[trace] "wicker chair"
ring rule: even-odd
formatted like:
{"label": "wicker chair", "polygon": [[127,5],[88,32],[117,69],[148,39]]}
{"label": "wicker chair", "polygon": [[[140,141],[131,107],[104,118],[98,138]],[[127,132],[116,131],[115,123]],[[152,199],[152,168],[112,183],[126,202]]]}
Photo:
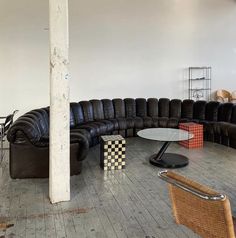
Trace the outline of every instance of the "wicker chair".
{"label": "wicker chair", "polygon": [[226,102],[230,102],[231,100],[231,93],[226,90],[222,89],[218,90],[216,92],[216,100],[223,103]]}
{"label": "wicker chair", "polygon": [[181,224],[186,226],[202,237],[205,238],[235,238],[234,226],[231,211],[230,203],[227,197],[224,195],[219,194],[213,190],[205,186],[199,184],[173,172],[165,171],[159,172],[159,177],[169,183],[169,189],[170,195],[172,202],[172,206],[175,219],[177,224]]}
{"label": "wicker chair", "polygon": [[236,91],[233,91],[231,94],[231,101],[232,103],[236,103]]}

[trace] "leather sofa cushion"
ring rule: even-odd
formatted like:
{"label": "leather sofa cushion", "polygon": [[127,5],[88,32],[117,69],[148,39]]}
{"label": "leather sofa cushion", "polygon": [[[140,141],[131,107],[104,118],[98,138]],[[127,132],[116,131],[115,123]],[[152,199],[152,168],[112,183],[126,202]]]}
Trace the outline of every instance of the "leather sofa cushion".
{"label": "leather sofa cushion", "polygon": [[143,118],[147,116],[147,104],[146,99],[142,98],[138,98],[134,101],[136,101],[136,113],[137,117],[141,117]]}
{"label": "leather sofa cushion", "polygon": [[181,118],[192,119],[193,117],[193,109],[194,101],[190,99],[185,99],[187,100],[183,100],[182,104],[181,113]]}
{"label": "leather sofa cushion", "polygon": [[134,99],[130,98],[128,98],[124,99],[124,100],[126,112],[126,116],[127,118],[131,117],[135,117],[136,115],[136,104]]}
{"label": "leather sofa cushion", "polygon": [[82,101],[78,103],[81,105],[83,113],[84,118],[84,122],[90,122],[94,120],[93,109],[91,102],[87,101]]}
{"label": "leather sofa cushion", "polygon": [[118,122],[119,128],[119,130],[123,130],[127,129],[127,123],[126,118],[116,118]]}
{"label": "leather sofa cushion", "polygon": [[70,105],[70,128],[74,128],[76,125],[76,123],[73,111],[72,112],[72,108]]}
{"label": "leather sofa cushion", "polygon": [[32,118],[34,122],[34,125],[37,129],[40,135],[40,137],[47,135],[48,135],[49,129],[49,120],[48,115],[44,109],[36,109],[31,111],[28,116]]}
{"label": "leather sofa cushion", "polygon": [[[77,152],[77,156],[76,157],[78,161],[82,161],[86,156],[88,152],[89,147],[89,143],[85,136],[84,135],[78,132],[72,131],[70,133],[70,146],[72,149],[73,144],[77,144],[79,148],[76,152]],[[79,149],[82,148],[84,149]]]}
{"label": "leather sofa cushion", "polygon": [[106,129],[108,133],[113,131],[115,129],[115,125],[109,120],[99,120],[97,121],[106,125]]}
{"label": "leather sofa cushion", "polygon": [[154,98],[149,98],[147,101],[147,113],[149,117],[158,117],[158,99]]}
{"label": "leather sofa cushion", "polygon": [[[234,139],[235,141],[236,139],[236,124],[230,124],[229,129],[229,137]],[[235,146],[234,148],[236,148]]]}
{"label": "leather sofa cushion", "polygon": [[217,132],[218,134],[228,137],[229,135],[231,123],[225,122],[218,122],[216,125],[217,130],[218,128]]}
{"label": "leather sofa cushion", "polygon": [[232,123],[236,124],[236,103],[233,107],[232,111],[231,120]]}
{"label": "leather sofa cushion", "polygon": [[213,136],[214,132],[214,123],[216,122],[206,121],[204,123],[204,128],[203,126],[204,130],[205,131],[209,134],[212,134]]}
{"label": "leather sofa cushion", "polygon": [[126,119],[127,129],[133,129],[135,125],[135,121],[134,117],[129,117],[127,118]]}
{"label": "leather sofa cushion", "polygon": [[220,103],[215,101],[210,101],[212,102],[208,102],[206,105],[205,113],[206,115],[205,114],[205,119],[209,121],[217,121],[218,111],[218,110]]}
{"label": "leather sofa cushion", "polygon": [[217,122],[209,121],[205,121],[204,124],[204,130],[209,134],[228,136],[227,137],[229,136],[230,127],[231,123],[225,122]]}
{"label": "leather sofa cushion", "polygon": [[223,103],[225,104],[221,104],[219,107],[218,116],[218,121],[222,121],[229,122],[231,121],[231,117],[233,109],[233,104],[231,103]]}
{"label": "leather sofa cushion", "polygon": [[167,125],[168,128],[177,128],[179,123],[179,118],[177,118],[171,117],[173,118],[169,118]]}
{"label": "leather sofa cushion", "polygon": [[113,124],[114,130],[118,130],[119,128],[118,120],[114,118],[113,119],[109,119],[109,121]]}
{"label": "leather sofa cushion", "polygon": [[79,133],[83,135],[88,141],[90,146],[92,146],[92,138],[90,133],[86,129],[82,129],[74,128],[70,130],[70,133]]}
{"label": "leather sofa cushion", "polygon": [[180,118],[179,121],[179,123],[184,123],[191,122],[193,121],[189,118]]}
{"label": "leather sofa cushion", "polygon": [[95,137],[99,135],[100,134],[99,131],[99,126],[93,123],[94,122],[91,122],[87,123],[81,124],[76,127],[78,129],[84,129],[88,131],[90,133],[91,137]]}
{"label": "leather sofa cushion", "polygon": [[193,106],[193,119],[204,120],[205,120],[205,115],[206,101],[204,101],[198,100],[200,101],[196,101]]}
{"label": "leather sofa cushion", "polygon": [[169,104],[170,100],[166,98],[160,98],[158,102],[159,116],[161,118],[167,117],[168,119],[169,115]]}
{"label": "leather sofa cushion", "polygon": [[180,118],[181,116],[181,100],[178,99],[174,99],[170,101],[170,111],[169,116],[172,118]]}
{"label": "leather sofa cushion", "polygon": [[123,100],[118,98],[116,99],[114,99],[112,100],[114,108],[115,116],[115,118],[125,118],[125,105]]}
{"label": "leather sofa cushion", "polygon": [[134,123],[135,128],[139,129],[143,129],[144,127],[144,123],[142,118],[140,117],[135,117],[134,119],[133,117]]}
{"label": "leather sofa cushion", "polygon": [[76,126],[82,123],[84,123],[84,119],[83,112],[81,105],[78,103],[70,103],[70,107],[74,117],[75,125],[73,126]]}
{"label": "leather sofa cushion", "polygon": [[159,117],[152,117],[152,122],[153,120],[152,124],[154,128],[158,128],[159,126]]}
{"label": "leather sofa cushion", "polygon": [[94,121],[93,124],[97,125],[98,129],[98,135],[97,133],[98,136],[106,134],[108,131],[109,126],[108,126],[104,123],[100,121]]}
{"label": "leather sofa cushion", "polygon": [[114,109],[113,105],[112,100],[108,99],[103,99],[100,101],[102,101],[104,113],[104,118],[107,119],[113,119],[115,116]]}
{"label": "leather sofa cushion", "polygon": [[90,100],[90,102],[92,105],[94,117],[94,120],[100,120],[104,119],[104,114],[103,105],[101,100],[97,100],[93,99],[95,100]]}
{"label": "leather sofa cushion", "polygon": [[159,117],[158,120],[159,127],[164,128],[166,128],[167,127],[169,118],[167,117]]}
{"label": "leather sofa cushion", "polygon": [[153,125],[153,121],[151,117],[145,117],[141,118],[143,119],[143,127],[146,128],[151,128]]}

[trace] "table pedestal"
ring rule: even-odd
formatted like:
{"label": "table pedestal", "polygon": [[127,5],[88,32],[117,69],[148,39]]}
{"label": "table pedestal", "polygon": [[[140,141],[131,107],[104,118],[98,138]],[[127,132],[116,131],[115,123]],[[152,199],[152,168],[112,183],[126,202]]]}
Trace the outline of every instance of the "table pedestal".
{"label": "table pedestal", "polygon": [[179,168],[188,165],[188,158],[182,155],[173,153],[165,153],[166,149],[167,149],[171,142],[169,141],[167,142],[165,142],[158,153],[151,156],[149,160],[152,165],[165,168]]}

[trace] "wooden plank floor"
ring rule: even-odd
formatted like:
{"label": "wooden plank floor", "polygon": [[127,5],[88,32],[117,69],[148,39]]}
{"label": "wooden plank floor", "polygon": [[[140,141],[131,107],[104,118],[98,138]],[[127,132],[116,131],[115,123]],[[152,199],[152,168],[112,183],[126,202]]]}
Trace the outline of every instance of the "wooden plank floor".
{"label": "wooden plank floor", "polygon": [[[188,229],[182,226],[177,226],[173,221],[168,193],[166,184],[157,177],[157,173],[160,169],[149,164],[148,156],[160,149],[161,143],[149,141],[138,138],[129,138],[127,142],[127,164],[126,169],[122,171],[105,172],[99,168],[99,146],[91,148],[88,158],[84,162],[82,174],[71,177],[71,201],[57,204],[51,205],[48,198],[48,179],[13,180],[9,178],[7,152],[0,169],[0,220],[1,224],[5,223],[13,226],[6,229],[0,229],[0,238],[25,238],[31,237],[38,238],[42,237],[61,238],[66,237],[70,238],[77,237],[83,238],[87,237],[110,238],[116,237],[143,238],[176,238],[199,237]],[[206,142],[204,148],[188,150],[174,143],[167,150],[183,154],[190,158],[190,165],[176,171],[222,192],[229,196],[234,215],[236,215],[236,150],[220,145]]]}

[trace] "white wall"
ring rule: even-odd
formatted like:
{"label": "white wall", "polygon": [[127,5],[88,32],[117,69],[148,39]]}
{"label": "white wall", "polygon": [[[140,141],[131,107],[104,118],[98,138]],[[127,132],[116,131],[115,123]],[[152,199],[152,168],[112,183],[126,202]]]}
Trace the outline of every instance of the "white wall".
{"label": "white wall", "polygon": [[[213,67],[212,89],[224,88],[231,91],[236,89],[236,1],[232,0],[96,0],[70,0],[70,43],[71,101],[78,101],[82,99],[123,97],[158,97],[183,98],[187,97],[186,70],[187,66],[197,66],[208,65]],[[0,114],[6,114],[16,108],[23,112],[49,104],[48,39],[48,0],[37,1],[27,0],[2,0],[0,11],[0,69],[1,75]]]}

